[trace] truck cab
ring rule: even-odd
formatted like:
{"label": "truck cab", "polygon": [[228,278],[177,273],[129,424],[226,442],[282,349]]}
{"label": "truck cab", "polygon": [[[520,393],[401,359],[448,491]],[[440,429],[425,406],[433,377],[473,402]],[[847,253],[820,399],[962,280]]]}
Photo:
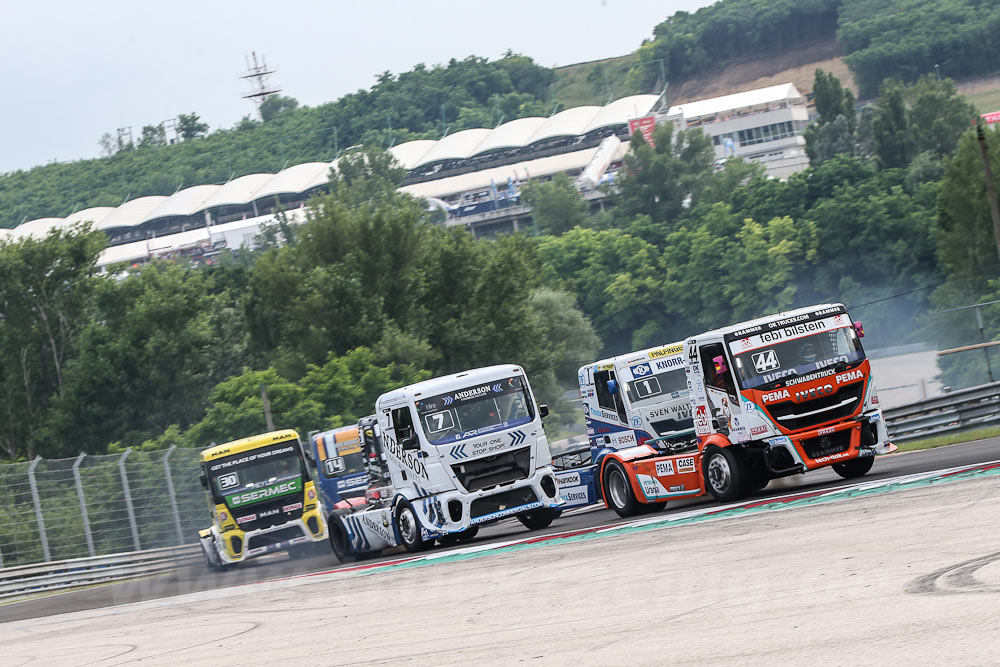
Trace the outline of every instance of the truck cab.
{"label": "truck cab", "polygon": [[311,453],[316,465],[320,496],[325,507],[332,508],[350,498],[364,496],[368,483],[367,459],[359,425],[355,424],[314,434],[310,436]]}
{"label": "truck cab", "polygon": [[735,499],[750,489],[762,487],[770,479],[829,466],[845,479],[864,475],[871,469],[875,456],[896,451],[889,442],[870,365],[861,342],[864,332],[861,322],[853,322],[843,304],[822,304],[734,325],[692,337],[685,342],[695,427],[704,455],[705,477],[709,492],[721,500]]}
{"label": "truck cab", "polygon": [[205,449],[201,453],[201,479],[211,511],[212,526],[199,532],[199,539],[206,562],[210,568],[218,570],[254,557],[283,550],[293,553],[314,543],[323,543],[327,537],[323,517],[323,509],[303,458],[298,433],[293,430],[283,430],[245,438]]}
{"label": "truck cab", "polygon": [[[419,551],[439,540],[444,542],[471,539],[482,525],[513,516],[531,530],[549,526],[563,504],[551,464],[551,455],[541,421],[548,409],[536,403],[523,369],[511,364],[467,371],[418,383],[381,395],[376,402],[376,422],[367,426],[384,451],[384,470],[370,473],[373,481],[366,494],[367,506],[333,513],[330,529],[334,551],[341,559],[352,554],[374,552],[400,544],[410,551]],[[383,484],[378,486],[377,476],[382,474]]]}
{"label": "truck cab", "polygon": [[[664,507],[667,500],[710,493],[717,500],[729,502],[765,487],[772,479],[828,466],[845,479],[867,474],[876,456],[897,450],[889,441],[869,363],[862,346],[863,326],[851,320],[843,304],[823,304],[708,331],[666,348],[677,354],[687,390],[667,395],[662,382],[644,384],[643,378],[657,375],[643,358],[659,354],[656,348],[603,361],[581,369],[580,382],[593,456],[598,465],[597,479],[606,504],[624,517]],[[682,396],[689,406],[690,427],[682,432],[676,419],[665,426],[656,420],[667,418]]]}

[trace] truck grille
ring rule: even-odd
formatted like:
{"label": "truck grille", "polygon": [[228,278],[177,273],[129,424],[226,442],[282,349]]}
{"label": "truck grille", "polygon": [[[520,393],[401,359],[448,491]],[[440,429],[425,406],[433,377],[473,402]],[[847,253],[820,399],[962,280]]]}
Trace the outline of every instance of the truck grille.
{"label": "truck grille", "polygon": [[815,459],[846,451],[850,447],[852,429],[844,429],[833,434],[802,440],[802,446],[805,452],[810,458]]}
{"label": "truck grille", "polygon": [[248,541],[248,550],[251,550],[262,547],[303,536],[303,531],[299,526],[293,525],[272,532],[251,536]]}
{"label": "truck grille", "polygon": [[468,491],[474,491],[508,483],[528,477],[530,472],[530,446],[480,459],[473,460],[452,465],[452,470],[464,488]]}
{"label": "truck grille", "polygon": [[518,489],[509,490],[473,500],[470,509],[470,518],[474,519],[513,507],[516,507],[538,501],[534,491],[529,487],[523,487]]}
{"label": "truck grille", "polygon": [[[784,428],[796,431],[812,428],[828,422],[844,418],[854,413],[860,405],[865,383],[855,382],[840,389],[835,393],[799,403],[787,402],[771,405],[766,408],[777,424]],[[812,412],[816,413],[798,417],[788,417]]]}

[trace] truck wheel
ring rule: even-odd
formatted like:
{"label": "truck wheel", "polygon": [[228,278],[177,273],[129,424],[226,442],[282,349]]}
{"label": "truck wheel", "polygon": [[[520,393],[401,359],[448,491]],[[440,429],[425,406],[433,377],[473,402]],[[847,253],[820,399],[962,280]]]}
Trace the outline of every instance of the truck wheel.
{"label": "truck wheel", "polygon": [[841,478],[850,479],[860,477],[868,473],[872,468],[874,461],[874,457],[870,456],[866,456],[839,463],[832,464],[833,469]]}
{"label": "truck wheel", "polygon": [[203,545],[202,549],[206,564],[207,569],[214,572],[223,572],[229,569],[230,565],[223,562],[215,550],[213,545],[206,547]]}
{"label": "truck wheel", "polygon": [[753,493],[763,490],[771,481],[769,473],[763,465],[749,465],[746,470],[747,484],[746,494]]}
{"label": "truck wheel", "polygon": [[712,447],[707,450],[703,460],[705,484],[706,488],[717,501],[724,502],[731,502],[742,497],[746,482],[746,471],[739,456],[729,447],[724,448]]}
{"label": "truck wheel", "polygon": [[352,551],[349,541],[343,528],[339,522],[332,518],[328,523],[328,533],[331,548],[335,556],[340,563],[349,563],[354,561],[356,557]]}
{"label": "truck wheel", "polygon": [[446,546],[468,542],[475,538],[479,530],[479,526],[474,526],[460,532],[453,533],[437,538],[438,545]]}
{"label": "truck wheel", "polygon": [[663,510],[667,505],[667,501],[658,502],[648,503],[641,506],[640,512],[644,514],[651,513],[655,513]]}
{"label": "truck wheel", "polygon": [[423,540],[421,536],[421,528],[415,511],[409,501],[403,500],[397,504],[393,518],[396,530],[404,547],[410,552],[418,552],[427,549],[433,545],[434,540]]}
{"label": "truck wheel", "polygon": [[642,505],[636,498],[627,475],[622,465],[614,459],[605,464],[602,482],[605,497],[610,508],[614,510],[619,516],[625,518],[637,515],[642,512]]}
{"label": "truck wheel", "polygon": [[547,508],[542,508],[517,515],[518,520],[529,530],[538,530],[548,527],[561,512]]}

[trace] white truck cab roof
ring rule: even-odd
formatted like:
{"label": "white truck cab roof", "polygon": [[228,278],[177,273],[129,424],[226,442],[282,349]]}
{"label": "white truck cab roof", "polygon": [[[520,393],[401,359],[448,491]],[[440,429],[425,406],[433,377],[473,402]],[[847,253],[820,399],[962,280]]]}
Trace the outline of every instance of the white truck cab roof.
{"label": "white truck cab roof", "polygon": [[485,367],[433,378],[403,387],[379,396],[378,405],[397,404],[429,397],[454,390],[485,383],[493,380],[516,375],[526,376],[523,368],[517,365],[509,364]]}
{"label": "white truck cab roof", "polygon": [[690,338],[691,339],[723,335],[762,325],[779,320],[787,320],[803,315],[810,315],[828,310],[839,312],[846,309],[843,304],[835,303],[828,303],[809,306],[792,310],[779,312],[701,333]]}

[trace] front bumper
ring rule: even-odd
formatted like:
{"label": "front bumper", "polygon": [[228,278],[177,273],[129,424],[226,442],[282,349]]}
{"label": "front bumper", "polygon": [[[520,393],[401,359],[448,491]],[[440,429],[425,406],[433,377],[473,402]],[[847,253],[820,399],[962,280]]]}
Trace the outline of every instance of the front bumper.
{"label": "front bumper", "polygon": [[[250,531],[230,530],[216,537],[217,551],[222,562],[227,564],[240,562],[270,553],[285,550],[296,545],[325,540],[327,536],[321,510],[317,509],[303,514],[301,518],[264,529]],[[266,543],[252,548],[248,548],[255,538],[266,539],[277,532],[290,532],[289,528],[300,530],[298,535]],[[310,522],[317,528],[316,532],[310,529]]]}
{"label": "front bumper", "polygon": [[896,446],[890,443],[881,410],[874,410],[834,425],[793,434],[768,439],[770,450],[769,457],[774,459],[773,452],[776,448],[783,448],[787,451],[793,466],[801,471],[816,469],[855,458],[888,454],[897,450]]}
{"label": "front bumper", "polygon": [[559,508],[566,504],[560,495],[556,476],[550,465],[536,469],[530,477],[494,487],[471,492],[453,491],[444,492],[412,502],[420,515],[420,519],[427,534],[443,535],[463,532],[471,527],[481,525],[541,508]]}

